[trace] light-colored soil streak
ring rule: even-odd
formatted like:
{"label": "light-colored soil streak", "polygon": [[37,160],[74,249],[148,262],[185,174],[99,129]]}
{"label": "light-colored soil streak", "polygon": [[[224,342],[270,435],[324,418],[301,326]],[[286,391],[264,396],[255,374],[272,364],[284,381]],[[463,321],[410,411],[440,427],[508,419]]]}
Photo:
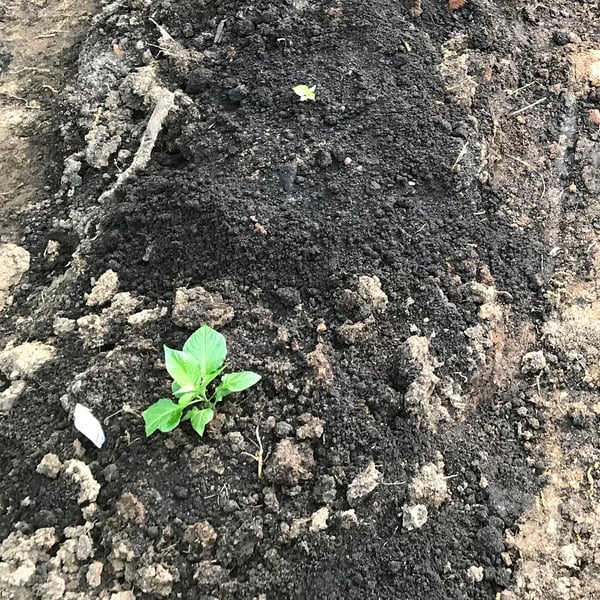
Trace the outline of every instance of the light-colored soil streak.
{"label": "light-colored soil streak", "polygon": [[[540,256],[540,271],[549,306],[554,308],[536,336],[525,336],[528,324],[516,332],[501,326],[502,319],[488,320],[488,337],[493,343],[487,354],[493,361],[508,348],[522,352],[542,349],[549,365],[536,375],[529,374],[531,384],[538,392],[530,401],[545,414],[545,434],[533,451],[544,465],[547,481],[529,512],[520,519],[516,535],[507,534],[505,564],[514,569],[516,585],[498,595],[499,600],[590,600],[600,597],[600,511],[598,504],[600,469],[600,441],[594,432],[600,413],[600,398],[596,390],[600,382],[600,299],[598,281],[600,270],[599,237],[593,226],[600,215],[600,176],[597,165],[600,148],[596,132],[587,125],[586,99],[591,91],[600,85],[600,52],[575,36],[568,49],[540,45],[540,53],[562,53],[570,62],[569,80],[562,84],[563,111],[558,142],[546,148],[536,142],[544,137],[541,129],[552,117],[548,112],[532,109],[532,113],[516,121],[497,120],[493,140],[487,140],[487,165],[493,186],[509,200],[507,209],[514,214],[515,230],[525,234],[532,221],[542,217],[545,221],[547,255]],[[515,182],[510,162],[521,165],[523,180]]]}
{"label": "light-colored soil streak", "polygon": [[2,59],[0,63],[0,172],[0,242],[17,240],[19,210],[44,198],[44,188],[49,182],[52,165],[52,150],[47,141],[51,133],[53,100],[63,87],[68,70],[69,51],[86,31],[98,3],[94,0],[8,0],[1,5],[0,34]]}

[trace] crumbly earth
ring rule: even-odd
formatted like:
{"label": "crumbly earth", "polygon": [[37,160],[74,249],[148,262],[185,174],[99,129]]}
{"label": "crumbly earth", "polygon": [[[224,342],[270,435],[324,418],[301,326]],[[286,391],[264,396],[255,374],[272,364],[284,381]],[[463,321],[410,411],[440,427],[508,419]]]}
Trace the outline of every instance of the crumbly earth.
{"label": "crumbly earth", "polygon": [[[0,351],[10,358],[16,348],[52,348],[31,369],[4,368],[0,381],[0,598],[248,600],[312,599],[592,600],[600,595],[598,480],[600,473],[597,267],[600,224],[600,133],[591,111],[600,108],[600,45],[596,34],[598,3],[586,0],[548,5],[517,2],[417,0],[336,1],[104,0],[98,3],[67,3],[73,21],[35,34],[60,43],[49,68],[53,121],[22,155],[35,167],[31,193],[21,194],[22,168],[10,163],[3,174],[1,242],[16,243],[28,259],[1,280]],[[259,386],[224,403],[202,440],[187,426],[146,439],[140,412],[170,390],[161,355],[162,343],[177,348],[201,321],[212,323],[227,337],[231,369],[252,368],[263,376]],[[28,58],[44,62],[37,42],[25,56],[19,42],[18,2],[0,10],[0,26],[11,34],[0,45],[1,101],[37,103],[44,88],[38,79],[6,92],[9,79],[23,73]],[[77,402],[87,406],[103,424],[107,442],[99,450],[74,430],[71,414]],[[50,8],[38,0],[23,5],[23,21],[38,23]],[[297,84],[316,85],[316,101],[300,102],[291,88]],[[39,159],[60,169],[45,178]],[[18,204],[23,214],[8,218]]]}

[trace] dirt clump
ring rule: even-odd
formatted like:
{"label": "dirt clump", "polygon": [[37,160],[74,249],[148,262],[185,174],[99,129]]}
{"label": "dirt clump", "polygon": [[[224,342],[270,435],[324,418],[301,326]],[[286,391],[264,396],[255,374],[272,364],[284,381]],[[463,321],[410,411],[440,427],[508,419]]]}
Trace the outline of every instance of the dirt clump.
{"label": "dirt clump", "polygon": [[270,481],[284,485],[290,486],[294,486],[313,477],[312,471],[314,464],[313,452],[308,446],[297,444],[288,439],[284,439],[277,444],[275,451],[265,470],[265,475]]}

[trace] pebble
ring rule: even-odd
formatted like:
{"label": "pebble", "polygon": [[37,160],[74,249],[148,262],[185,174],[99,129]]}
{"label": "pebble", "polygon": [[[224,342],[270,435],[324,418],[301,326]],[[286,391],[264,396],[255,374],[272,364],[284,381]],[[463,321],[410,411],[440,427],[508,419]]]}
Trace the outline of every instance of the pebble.
{"label": "pebble", "polygon": [[366,468],[361,471],[352,481],[347,491],[347,500],[351,507],[356,506],[365,498],[375,490],[381,482],[382,478],[382,473],[377,470],[373,461],[371,461]]}
{"label": "pebble", "polygon": [[471,582],[476,583],[483,581],[484,577],[484,571],[483,567],[479,566],[470,566],[466,573],[467,577]]}
{"label": "pebble", "polygon": [[311,516],[310,532],[318,532],[327,529],[328,525],[327,523],[329,516],[329,508],[325,506],[315,512]]}
{"label": "pebble", "polygon": [[543,351],[539,350],[537,351],[530,352],[524,355],[521,361],[521,372],[525,374],[536,374],[541,372],[546,367],[547,363]]}
{"label": "pebble", "polygon": [[412,531],[421,527],[427,522],[428,517],[427,506],[420,504],[416,504],[412,505],[405,505],[402,509],[402,519],[403,527],[409,531]]}
{"label": "pebble", "polygon": [[61,471],[62,465],[60,460],[57,455],[52,453],[47,453],[42,459],[36,468],[37,472],[50,478],[55,479]]}
{"label": "pebble", "polygon": [[101,577],[104,567],[103,563],[98,561],[93,561],[89,566],[86,573],[86,580],[89,586],[93,588],[98,587],[101,583]]}

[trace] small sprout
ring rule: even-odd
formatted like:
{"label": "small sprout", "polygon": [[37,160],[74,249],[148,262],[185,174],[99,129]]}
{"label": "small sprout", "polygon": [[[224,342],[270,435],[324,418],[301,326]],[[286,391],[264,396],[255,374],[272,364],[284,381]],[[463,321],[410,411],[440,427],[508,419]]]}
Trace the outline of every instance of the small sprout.
{"label": "small sprout", "polygon": [[[156,431],[169,432],[176,428],[180,422],[189,420],[194,430],[202,437],[206,426],[214,417],[216,404],[229,394],[243,391],[256,384],[262,378],[257,373],[246,371],[222,374],[226,367],[225,360],[227,353],[225,337],[208,326],[204,325],[188,338],[181,351],[164,346],[166,368],[173,379],[172,390],[177,402],[167,398],[163,398],[154,403],[142,413],[145,423],[145,432],[148,437]],[[221,376],[220,383],[216,384],[217,378]]]}
{"label": "small sprout", "polygon": [[301,102],[310,100],[315,101],[315,92],[316,86],[309,87],[309,86],[302,84],[303,85],[298,85],[291,89],[299,96]]}

